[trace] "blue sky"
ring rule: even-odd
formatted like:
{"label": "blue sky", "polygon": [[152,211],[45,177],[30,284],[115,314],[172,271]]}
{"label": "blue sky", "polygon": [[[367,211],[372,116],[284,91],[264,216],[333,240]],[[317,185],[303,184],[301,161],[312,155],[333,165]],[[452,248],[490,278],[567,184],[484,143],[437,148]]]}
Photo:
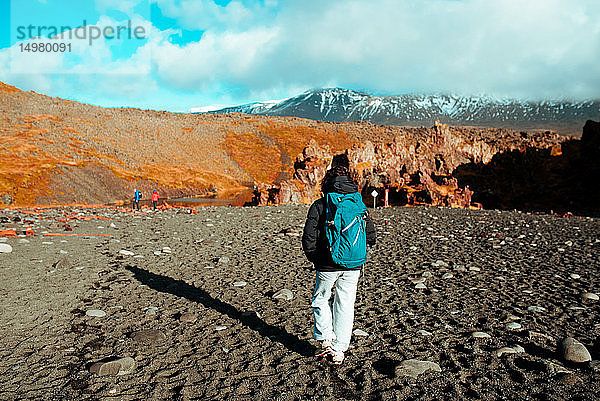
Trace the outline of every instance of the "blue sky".
{"label": "blue sky", "polygon": [[[336,86],[379,94],[428,93],[449,93],[530,99],[600,99],[600,0],[318,0],[21,0],[0,0],[0,80],[27,90],[104,106],[127,106],[185,112],[192,108],[223,106],[290,97],[311,88]],[[92,41],[74,38],[64,40],[44,38],[44,42],[71,44],[71,53],[29,53],[21,51],[21,45],[32,44],[41,39],[19,38],[19,27],[80,26],[84,20],[89,28],[124,30],[128,23],[144,29],[144,38],[100,38]]]}

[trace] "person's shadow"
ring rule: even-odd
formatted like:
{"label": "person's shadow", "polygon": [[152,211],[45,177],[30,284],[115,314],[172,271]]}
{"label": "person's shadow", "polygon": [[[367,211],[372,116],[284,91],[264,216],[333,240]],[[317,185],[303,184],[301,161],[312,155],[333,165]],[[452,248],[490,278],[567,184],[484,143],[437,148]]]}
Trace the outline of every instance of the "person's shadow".
{"label": "person's shadow", "polygon": [[134,266],[126,265],[125,269],[129,270],[139,282],[146,285],[150,288],[160,292],[169,293],[203,305],[240,322],[245,326],[259,333],[261,336],[269,338],[284,345],[287,349],[306,357],[313,355],[316,348],[307,341],[301,340],[296,336],[289,333],[283,328],[270,325],[260,318],[254,313],[242,313],[232,305],[214,298],[208,293],[202,289],[173,278],[156,274],[151,272]]}

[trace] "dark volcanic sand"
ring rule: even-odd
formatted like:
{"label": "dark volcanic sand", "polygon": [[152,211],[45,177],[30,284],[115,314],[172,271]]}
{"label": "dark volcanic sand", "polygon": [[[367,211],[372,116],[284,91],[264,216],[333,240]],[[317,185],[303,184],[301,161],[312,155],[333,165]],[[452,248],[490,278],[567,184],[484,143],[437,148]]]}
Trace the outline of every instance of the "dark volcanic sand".
{"label": "dark volcanic sand", "polygon": [[[0,255],[0,399],[89,400],[101,399],[250,400],[358,399],[373,400],[443,399],[587,400],[600,399],[600,367],[594,362],[580,366],[568,365],[556,351],[557,343],[569,334],[585,344],[595,360],[600,358],[600,302],[580,299],[581,292],[600,292],[600,219],[569,218],[513,212],[479,211],[439,208],[394,208],[373,211],[379,239],[359,285],[355,327],[369,332],[369,337],[354,337],[345,362],[340,368],[312,358],[311,313],[309,302],[314,279],[301,250],[299,237],[279,234],[282,229],[302,227],[308,206],[250,208],[206,208],[193,215],[174,210],[135,216],[109,210],[84,210],[82,215],[104,214],[112,220],[70,221],[74,233],[109,233],[113,237],[41,237],[42,231],[63,232],[63,224],[41,219],[63,218],[63,211],[54,209],[35,216],[0,210],[0,228],[23,227],[11,222],[15,216],[34,221],[35,237],[5,239],[14,248],[12,253]],[[110,357],[133,357],[137,364],[132,373],[120,376],[100,376],[89,373],[90,364]],[[428,371],[415,379],[400,375],[399,363],[410,358],[438,363],[442,372]],[[167,337],[145,343],[134,340],[131,334],[142,329],[158,329]],[[515,344],[523,346],[525,353],[496,356],[495,349]],[[290,301],[271,299],[273,291],[288,287],[296,296]],[[409,279],[419,277],[427,271],[426,289],[417,289]],[[198,316],[193,323],[178,320],[185,311]],[[106,311],[106,317],[85,316],[90,308]],[[523,327],[511,332],[504,325],[514,320]],[[489,339],[472,338],[474,330],[491,334]],[[120,255],[119,250],[129,250],[142,257]],[[527,311],[530,306],[544,307],[546,311]],[[153,254],[169,246],[173,253]],[[215,261],[222,256],[230,259],[227,263]],[[247,286],[233,286],[243,280]],[[452,278],[441,278],[450,271]]]}

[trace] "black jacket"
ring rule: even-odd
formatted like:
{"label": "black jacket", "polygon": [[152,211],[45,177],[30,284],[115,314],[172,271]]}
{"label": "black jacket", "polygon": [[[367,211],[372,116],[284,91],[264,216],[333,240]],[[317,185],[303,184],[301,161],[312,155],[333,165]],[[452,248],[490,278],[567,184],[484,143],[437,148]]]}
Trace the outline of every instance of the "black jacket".
{"label": "black jacket", "polygon": [[[302,244],[304,252],[309,261],[315,265],[315,269],[319,271],[338,271],[351,270],[333,262],[328,247],[328,242],[324,232],[325,222],[325,199],[321,198],[313,203],[310,208],[308,214],[303,233]],[[334,192],[344,194],[353,193],[358,191],[356,184],[347,176],[337,176],[325,183],[324,190],[325,193]],[[373,246],[376,241],[375,227],[371,218],[367,215],[366,220],[366,237],[368,246]],[[352,270],[357,270],[361,267],[359,267]]]}

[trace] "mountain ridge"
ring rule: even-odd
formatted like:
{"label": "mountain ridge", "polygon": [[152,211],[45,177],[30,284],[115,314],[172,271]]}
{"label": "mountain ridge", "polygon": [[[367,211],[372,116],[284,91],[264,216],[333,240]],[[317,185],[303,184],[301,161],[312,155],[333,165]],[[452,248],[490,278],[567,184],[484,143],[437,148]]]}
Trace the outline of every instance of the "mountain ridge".
{"label": "mountain ridge", "polygon": [[210,111],[209,113],[228,113],[237,112],[270,116],[298,117],[321,121],[340,122],[368,121],[374,124],[408,126],[430,126],[438,121],[457,126],[477,126],[525,130],[538,129],[555,131],[563,135],[579,135],[583,124],[589,119],[596,120],[600,119],[600,99],[578,101],[558,100],[521,100],[483,96],[463,96],[447,94],[428,95],[414,94],[383,96],[376,96],[363,92],[340,88],[324,88],[308,90],[296,96],[277,102],[257,102]]}

